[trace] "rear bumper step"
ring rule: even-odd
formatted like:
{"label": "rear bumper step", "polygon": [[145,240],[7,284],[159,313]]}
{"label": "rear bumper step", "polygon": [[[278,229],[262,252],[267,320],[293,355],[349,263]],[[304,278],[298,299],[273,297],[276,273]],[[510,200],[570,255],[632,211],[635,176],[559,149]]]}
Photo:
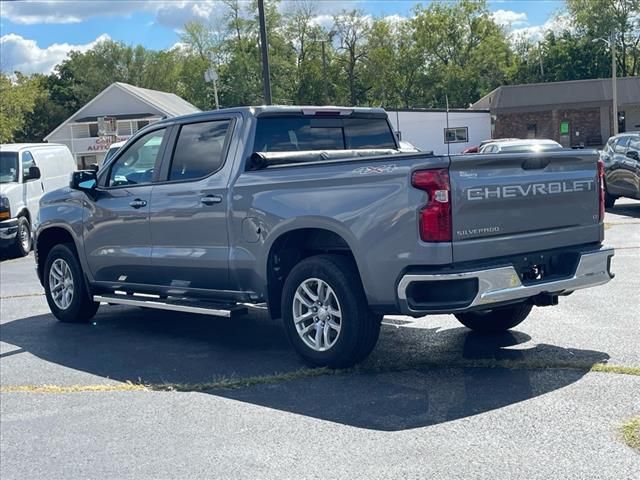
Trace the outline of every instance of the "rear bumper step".
{"label": "rear bumper step", "polygon": [[[397,292],[401,312],[405,314],[448,313],[482,308],[481,307],[527,299],[543,295],[557,295],[608,283],[614,276],[610,271],[610,260],[614,253],[613,248],[605,248],[597,251],[583,253],[572,276],[565,278],[524,284],[513,265],[483,270],[441,274],[408,274],[402,277],[398,285]],[[450,295],[452,301],[446,302],[432,298],[425,292],[432,291],[437,292],[439,289],[450,292],[460,291],[461,298]],[[414,301],[418,295],[414,291],[422,295],[424,301]]]}
{"label": "rear bumper step", "polygon": [[124,294],[102,294],[93,296],[93,301],[114,304],[134,306],[163,310],[210,315],[231,318],[247,313],[246,306],[216,304],[204,301],[200,301],[187,299],[169,298],[163,299],[147,296],[143,296]]}

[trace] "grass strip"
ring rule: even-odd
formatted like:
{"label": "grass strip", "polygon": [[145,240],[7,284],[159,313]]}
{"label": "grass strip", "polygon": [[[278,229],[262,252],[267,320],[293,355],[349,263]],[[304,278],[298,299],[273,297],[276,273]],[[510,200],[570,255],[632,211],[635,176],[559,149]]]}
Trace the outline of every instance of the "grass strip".
{"label": "grass strip", "polygon": [[636,416],[629,420],[629,421],[622,425],[621,429],[622,439],[628,446],[637,450],[640,452],[640,416]]}
{"label": "grass strip", "polygon": [[227,390],[247,388],[261,385],[278,384],[303,379],[334,375],[391,373],[423,368],[496,368],[537,370],[541,369],[568,370],[640,376],[640,367],[631,367],[598,363],[594,364],[578,362],[559,362],[555,363],[527,361],[497,360],[470,360],[468,361],[457,361],[445,364],[434,362],[423,362],[377,365],[369,366],[365,365],[342,370],[334,370],[326,368],[303,368],[295,371],[246,377],[221,377],[210,382],[192,383],[163,383],[151,384],[128,382],[113,384],[83,385],[60,386],[56,385],[20,385],[0,387],[0,393],[54,393],[103,392],[151,391],[170,392],[200,392],[216,390]]}

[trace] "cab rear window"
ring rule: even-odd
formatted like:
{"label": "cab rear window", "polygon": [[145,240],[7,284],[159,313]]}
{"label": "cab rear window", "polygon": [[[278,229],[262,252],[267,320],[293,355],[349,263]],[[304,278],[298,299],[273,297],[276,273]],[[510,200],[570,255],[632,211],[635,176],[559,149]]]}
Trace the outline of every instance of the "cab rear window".
{"label": "cab rear window", "polygon": [[299,116],[279,116],[259,118],[257,123],[254,147],[253,152],[287,152],[320,150],[397,149],[393,132],[385,118],[334,118],[330,117],[314,118]]}

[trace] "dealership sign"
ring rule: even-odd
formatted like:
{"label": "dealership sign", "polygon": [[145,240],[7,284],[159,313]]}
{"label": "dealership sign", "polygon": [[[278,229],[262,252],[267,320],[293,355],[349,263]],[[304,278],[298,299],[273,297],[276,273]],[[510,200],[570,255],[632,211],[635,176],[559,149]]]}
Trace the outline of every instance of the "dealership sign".
{"label": "dealership sign", "polygon": [[131,136],[110,136],[106,137],[100,137],[73,139],[73,149],[74,153],[81,153],[88,152],[95,153],[104,152],[108,150],[112,143],[123,141],[125,141]]}

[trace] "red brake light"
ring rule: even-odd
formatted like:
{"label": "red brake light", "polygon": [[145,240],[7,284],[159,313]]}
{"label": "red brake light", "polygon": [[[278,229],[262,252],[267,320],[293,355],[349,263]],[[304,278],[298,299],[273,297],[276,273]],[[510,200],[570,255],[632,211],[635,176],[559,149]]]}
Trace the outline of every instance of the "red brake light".
{"label": "red brake light", "polygon": [[599,221],[603,221],[605,214],[605,188],[604,183],[605,171],[604,162],[600,159],[598,162],[598,172],[599,194]]}
{"label": "red brake light", "polygon": [[419,227],[421,239],[426,242],[450,242],[452,238],[451,207],[450,198],[450,183],[448,169],[443,169],[425,170],[414,172],[412,178],[412,185],[417,188],[426,192],[428,196],[428,202],[420,211],[420,220]]}

